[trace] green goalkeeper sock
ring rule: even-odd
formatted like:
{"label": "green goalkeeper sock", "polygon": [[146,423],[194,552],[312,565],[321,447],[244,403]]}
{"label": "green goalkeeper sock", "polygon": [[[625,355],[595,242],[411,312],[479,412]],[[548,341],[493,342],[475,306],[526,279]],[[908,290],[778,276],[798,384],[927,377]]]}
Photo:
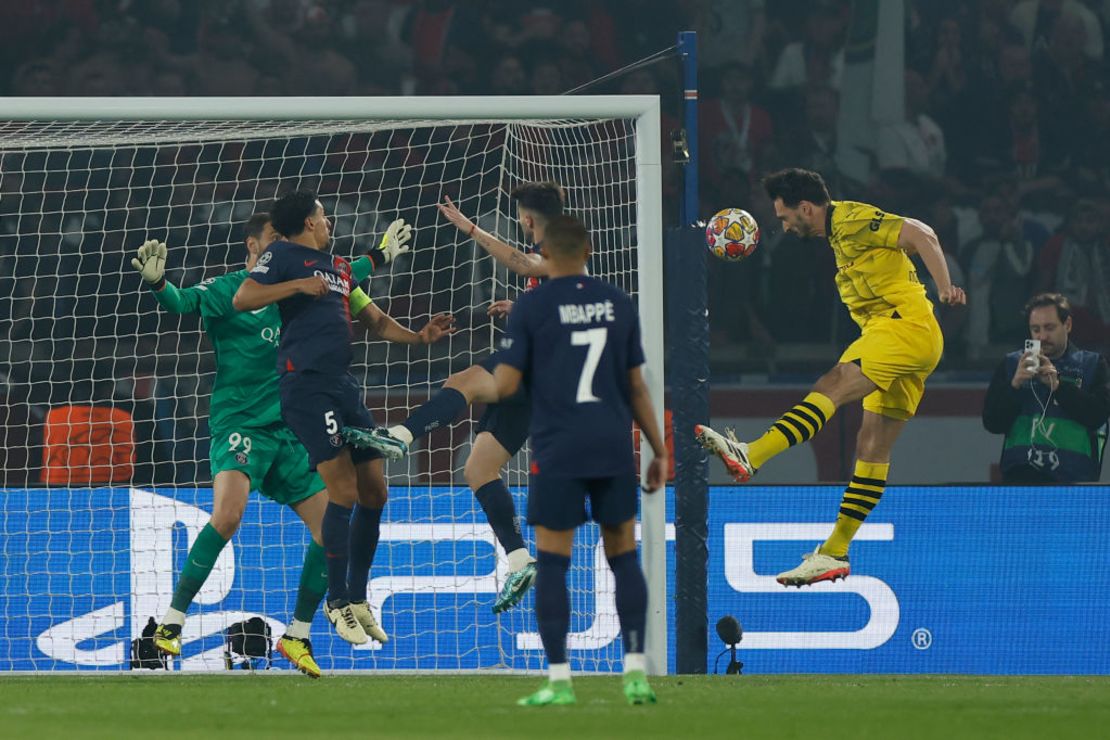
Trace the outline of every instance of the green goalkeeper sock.
{"label": "green goalkeeper sock", "polygon": [[195,596],[207,579],[227,541],[212,526],[209,521],[200,532],[186,557],[186,562],[172,597],[171,608],[186,612]]}
{"label": "green goalkeeper sock", "polygon": [[294,619],[302,622],[311,623],[316,612],[327,591],[327,572],[324,548],[314,541],[310,541],[305,557],[300,580],[294,612]]}

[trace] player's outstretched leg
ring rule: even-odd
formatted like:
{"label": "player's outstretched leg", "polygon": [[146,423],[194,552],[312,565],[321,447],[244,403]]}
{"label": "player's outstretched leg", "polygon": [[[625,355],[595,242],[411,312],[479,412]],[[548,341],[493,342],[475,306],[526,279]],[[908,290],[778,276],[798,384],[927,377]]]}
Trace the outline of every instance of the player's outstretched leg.
{"label": "player's outstretched leg", "polygon": [[792,446],[809,440],[822,429],[835,412],[838,403],[820,391],[814,391],[774,422],[765,434],[751,443],[739,442],[731,433],[727,438],[700,424],[695,430],[698,441],[709,451],[720,457],[737,482],[745,482],[770,459]]}
{"label": "player's outstretched leg", "polygon": [[518,700],[518,706],[570,705],[576,703],[566,651],[566,637],[569,626],[569,603],[566,586],[566,575],[570,562],[570,556],[540,550],[538,554],[536,588],[536,611],[538,628],[549,664],[549,679],[535,692]]}
{"label": "player's outstretched leg", "polygon": [[342,431],[345,441],[357,448],[371,448],[380,451],[388,460],[399,460],[405,456],[415,441],[435,429],[448,426],[456,420],[471,403],[492,402],[497,400],[497,393],[490,370],[480,365],[475,365],[449,377],[441,390],[420,406],[400,425],[368,429],[357,427],[345,427]]}

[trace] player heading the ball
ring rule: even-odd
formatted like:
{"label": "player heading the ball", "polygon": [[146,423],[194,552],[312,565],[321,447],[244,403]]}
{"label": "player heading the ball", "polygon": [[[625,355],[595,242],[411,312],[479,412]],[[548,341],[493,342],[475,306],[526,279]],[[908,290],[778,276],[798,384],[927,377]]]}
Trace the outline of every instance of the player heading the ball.
{"label": "player heading the ball", "polygon": [[861,336],[844,351],[837,365],[819,379],[810,393],[775,422],[763,436],[749,444],[738,441],[730,430],[723,436],[707,426],[695,426],[698,441],[722,460],[737,482],[745,482],[771,458],[798,443],[808,441],[825,426],[839,406],[862,399],[864,412],[857,442],[855,472],[844,494],[832,535],[797,567],[777,575],[779,584],[800,586],[849,576],[848,550],[850,542],[885,490],[893,444],[919,405],[926,380],[938,363],[944,346],[941,331],[909,255],[918,254],[935,281],[941,303],[964,304],[964,290],[952,284],[945,258],[933,228],[919,221],[892,214],[865,203],[832,200],[820,174],[802,169],[788,169],[765,176],[763,183],[785,231],[821,240],[833,250],[838,270],[835,279],[841,299],[861,329]]}
{"label": "player heading the ball", "polygon": [[646,679],[644,645],[648,589],[636,553],[635,522],[640,485],[634,458],[632,422],[639,424],[653,452],[643,490],[652,492],[664,484],[667,474],[667,453],[641,368],[645,364],[636,305],[621,289],[585,274],[590,248],[586,228],[572,216],[557,216],[548,222],[540,252],[547,261],[548,281],[520,297],[513,309],[494,373],[498,396],[510,397],[526,382],[531,400],[531,434],[533,450],[526,520],[536,529],[537,552],[536,609],[539,632],[549,663],[549,682],[517,704],[529,706],[575,703],[566,648],[569,614],[566,580],[575,530],[586,522],[586,500],[593,519],[600,525],[604,549],[615,580],[617,610],[624,646],[624,693],[629,704],[655,703],[656,697]]}

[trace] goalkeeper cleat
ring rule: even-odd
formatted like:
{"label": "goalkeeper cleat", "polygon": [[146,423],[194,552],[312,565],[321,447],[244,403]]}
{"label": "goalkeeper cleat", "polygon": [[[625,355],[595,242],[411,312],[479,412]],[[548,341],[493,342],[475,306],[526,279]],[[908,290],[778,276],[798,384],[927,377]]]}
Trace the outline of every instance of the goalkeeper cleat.
{"label": "goalkeeper cleat", "polygon": [[506,611],[519,603],[534,584],[537,572],[535,562],[528,563],[522,568],[509,574],[492,608],[493,613],[500,613]]}
{"label": "goalkeeper cleat", "polygon": [[384,427],[369,429],[354,427],[343,427],[342,435],[346,442],[359,449],[373,448],[382,453],[385,458],[394,461],[403,459],[407,455],[409,448],[408,444],[394,436]]}
{"label": "goalkeeper cleat", "polygon": [[325,604],[324,612],[328,619],[332,623],[340,637],[351,644],[360,645],[368,642],[368,636],[353,611],[349,603],[340,607],[333,607]]}
{"label": "goalkeeper cleat", "polygon": [[350,607],[356,619],[363,629],[366,635],[380,643],[384,644],[389,641],[389,637],[381,627],[377,621],[366,600],[359,602],[351,602]]}
{"label": "goalkeeper cleat", "polygon": [[572,705],[576,703],[576,699],[571,681],[548,681],[537,691],[516,701],[518,706]]}
{"label": "goalkeeper cleat", "polygon": [[277,647],[279,653],[283,656],[301,672],[311,678],[320,678],[322,673],[313,656],[310,640],[306,638],[302,639],[284,635],[278,640]]}
{"label": "goalkeeper cleat", "polygon": [[803,562],[797,567],[776,575],[776,581],[784,586],[797,586],[810,585],[820,582],[847,578],[850,573],[848,557],[838,558],[820,553],[820,547],[815,552],[803,554]]}
{"label": "goalkeeper cleat", "polygon": [[170,624],[162,624],[157,627],[153,637],[153,641],[156,648],[162,654],[173,656],[179,656],[181,652],[181,641],[180,637],[182,629],[182,625]]}
{"label": "goalkeeper cleat", "polygon": [[726,436],[721,435],[709,427],[702,425],[695,425],[694,431],[696,439],[703,448],[719,457],[737,484],[747,482],[756,472],[750,461],[748,454],[748,444],[739,441],[732,429],[726,429]]}
{"label": "goalkeeper cleat", "polygon": [[623,676],[623,692],[628,703],[632,705],[653,704],[657,702],[656,695],[648,683],[644,671],[628,671]]}

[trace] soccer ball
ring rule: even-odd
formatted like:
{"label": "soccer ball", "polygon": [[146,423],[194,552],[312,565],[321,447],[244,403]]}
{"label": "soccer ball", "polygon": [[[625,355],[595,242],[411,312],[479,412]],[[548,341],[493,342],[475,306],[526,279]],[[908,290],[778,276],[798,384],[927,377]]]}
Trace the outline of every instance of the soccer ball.
{"label": "soccer ball", "polygon": [[758,245],[760,236],[759,226],[752,215],[742,209],[730,208],[719,212],[710,219],[706,229],[706,242],[711,253],[722,260],[731,261],[740,261],[751,255]]}

